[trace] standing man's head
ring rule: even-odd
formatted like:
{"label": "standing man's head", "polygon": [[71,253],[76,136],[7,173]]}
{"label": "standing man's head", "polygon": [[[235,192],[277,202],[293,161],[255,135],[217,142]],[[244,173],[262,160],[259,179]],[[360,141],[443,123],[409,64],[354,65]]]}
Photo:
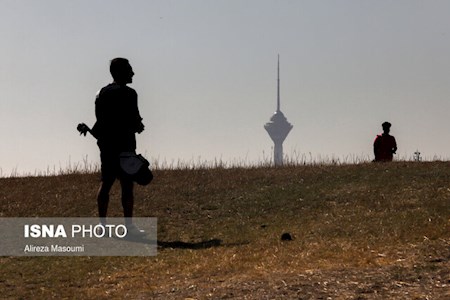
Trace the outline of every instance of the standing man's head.
{"label": "standing man's head", "polygon": [[115,83],[121,84],[126,85],[124,84],[132,83],[132,78],[134,74],[133,70],[127,59],[123,58],[115,58],[111,60],[110,65],[110,72],[113,78]]}
{"label": "standing man's head", "polygon": [[387,122],[384,122],[382,125],[383,131],[385,134],[389,134],[391,126],[391,123]]}

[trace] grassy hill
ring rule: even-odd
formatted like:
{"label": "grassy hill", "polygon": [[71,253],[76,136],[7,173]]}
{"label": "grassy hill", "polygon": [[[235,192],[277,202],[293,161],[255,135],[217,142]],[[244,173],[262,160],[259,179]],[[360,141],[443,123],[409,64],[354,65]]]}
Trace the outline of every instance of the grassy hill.
{"label": "grassy hill", "polygon": [[[158,218],[158,255],[154,257],[0,257],[0,294],[7,299],[74,299],[223,299],[371,299],[449,299],[450,293],[450,164],[443,162],[421,163],[397,162],[388,164],[368,164],[333,166],[300,166],[279,168],[172,170],[156,170],[154,183],[147,187],[136,187],[135,216]],[[0,217],[88,217],[97,216],[95,197],[99,182],[99,174],[75,174],[54,177],[0,178]],[[109,216],[122,216],[117,183],[111,197]],[[281,234],[291,233],[293,241],[280,241]]]}

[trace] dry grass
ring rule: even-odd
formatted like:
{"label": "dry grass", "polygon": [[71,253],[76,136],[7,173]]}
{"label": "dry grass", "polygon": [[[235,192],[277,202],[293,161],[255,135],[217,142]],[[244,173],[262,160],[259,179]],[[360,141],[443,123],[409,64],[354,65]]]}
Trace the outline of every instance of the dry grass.
{"label": "dry grass", "polygon": [[[34,257],[28,258],[0,257],[0,293],[7,298],[64,298],[121,299],[125,297],[141,299],[216,299],[220,298],[257,299],[316,298],[361,299],[422,299],[450,297],[450,175],[448,162],[413,163],[398,162],[390,164],[368,164],[333,166],[290,166],[282,168],[221,168],[189,170],[159,170],[153,183],[148,187],[137,187],[135,216],[158,216],[158,239],[161,246],[157,257]],[[73,175],[0,179],[0,217],[50,216],[90,217],[96,215],[95,195],[98,183],[98,175]],[[110,216],[121,216],[119,189],[115,186],[111,200]],[[279,241],[283,232],[292,233],[294,240],[287,242]],[[221,240],[219,244],[210,241]]]}

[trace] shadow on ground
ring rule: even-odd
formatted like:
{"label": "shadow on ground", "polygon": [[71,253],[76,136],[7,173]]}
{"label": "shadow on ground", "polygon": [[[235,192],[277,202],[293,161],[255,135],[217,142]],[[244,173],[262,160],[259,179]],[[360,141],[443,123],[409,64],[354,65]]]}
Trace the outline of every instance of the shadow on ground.
{"label": "shadow on ground", "polygon": [[218,247],[222,245],[223,245],[222,240],[218,239],[210,239],[212,240],[197,242],[196,243],[177,241],[157,241],[158,247],[164,248],[189,249],[205,249],[214,247]]}

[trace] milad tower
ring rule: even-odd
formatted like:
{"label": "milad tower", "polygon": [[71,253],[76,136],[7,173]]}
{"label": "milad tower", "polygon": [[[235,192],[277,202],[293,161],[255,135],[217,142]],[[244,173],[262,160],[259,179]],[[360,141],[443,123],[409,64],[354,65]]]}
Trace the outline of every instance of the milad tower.
{"label": "milad tower", "polygon": [[294,126],[288,122],[287,119],[281,111],[280,108],[280,59],[278,54],[277,79],[277,109],[272,116],[269,122],[264,125],[265,129],[274,143],[274,166],[283,166],[283,143],[289,133]]}

